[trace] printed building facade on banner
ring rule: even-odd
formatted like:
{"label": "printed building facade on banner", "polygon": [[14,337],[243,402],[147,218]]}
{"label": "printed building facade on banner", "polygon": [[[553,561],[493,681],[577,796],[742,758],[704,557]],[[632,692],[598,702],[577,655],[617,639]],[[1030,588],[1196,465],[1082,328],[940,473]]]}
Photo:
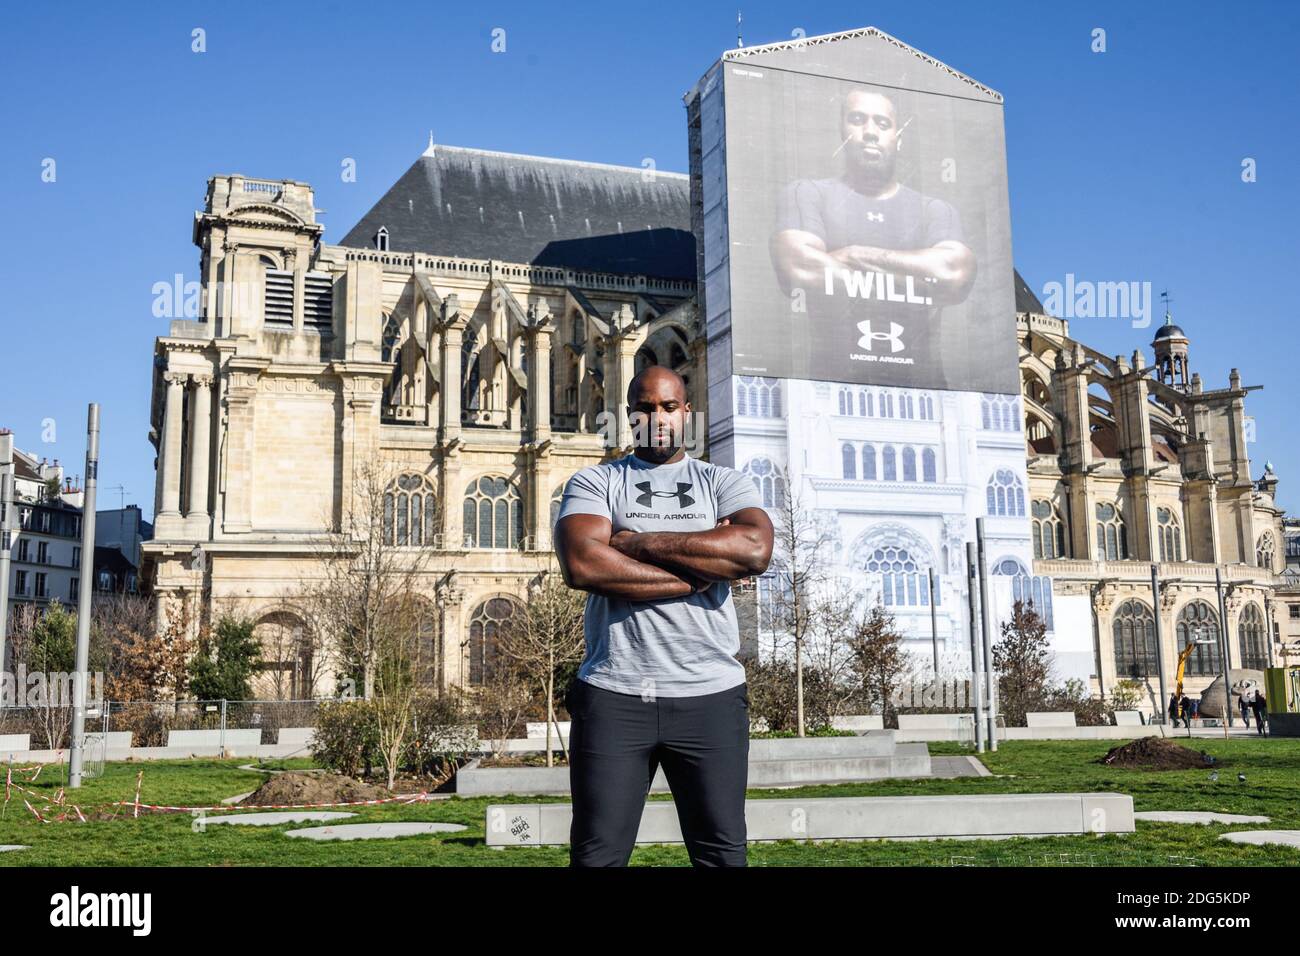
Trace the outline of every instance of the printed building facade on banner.
{"label": "printed building facade on banner", "polygon": [[[707,328],[711,457],[755,476],[774,510],[788,488],[801,511],[832,533],[834,577],[869,602],[880,601],[893,613],[912,650],[929,655],[933,636],[948,660],[969,659],[965,543],[974,540],[976,518],[985,517],[995,622],[1007,615],[1014,595],[1030,597],[1050,617],[1051,582],[1033,575],[1015,320],[1017,305],[1011,251],[1001,96],[873,28],[836,35],[728,51],[687,95],[699,301]],[[937,622],[932,626],[928,572],[937,574]],[[760,584],[760,604],[778,584],[771,576]]]}

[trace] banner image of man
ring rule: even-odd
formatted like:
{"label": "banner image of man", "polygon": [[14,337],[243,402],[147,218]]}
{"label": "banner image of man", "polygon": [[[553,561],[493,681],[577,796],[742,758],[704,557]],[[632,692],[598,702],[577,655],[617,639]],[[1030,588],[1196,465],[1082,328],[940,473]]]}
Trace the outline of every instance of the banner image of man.
{"label": "banner image of man", "polygon": [[789,298],[801,293],[813,336],[824,337],[828,346],[843,356],[846,350],[901,360],[922,360],[934,343],[941,308],[966,301],[976,280],[976,257],[964,240],[958,209],[942,199],[925,195],[898,181],[898,162],[910,120],[902,119],[893,99],[883,92],[858,87],[840,97],[840,141],[833,151],[843,165],[839,175],[833,178],[796,180],[785,187],[777,205],[775,229],[768,248],[780,287]]}

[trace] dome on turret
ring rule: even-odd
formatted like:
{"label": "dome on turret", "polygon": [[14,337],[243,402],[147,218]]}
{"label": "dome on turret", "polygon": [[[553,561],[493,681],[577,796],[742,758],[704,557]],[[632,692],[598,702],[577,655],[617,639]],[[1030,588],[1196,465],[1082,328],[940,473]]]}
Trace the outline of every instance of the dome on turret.
{"label": "dome on turret", "polygon": [[1186,339],[1187,337],[1184,331],[1180,326],[1168,321],[1161,325],[1156,334],[1153,343],[1176,338]]}

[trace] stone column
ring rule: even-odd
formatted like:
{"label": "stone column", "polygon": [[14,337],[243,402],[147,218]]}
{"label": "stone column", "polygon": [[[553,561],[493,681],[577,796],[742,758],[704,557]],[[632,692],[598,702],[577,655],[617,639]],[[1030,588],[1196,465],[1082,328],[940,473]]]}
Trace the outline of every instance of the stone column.
{"label": "stone column", "polygon": [[183,437],[183,395],[187,376],[181,373],[168,371],[164,375],[166,390],[162,451],[162,509],[158,516],[161,526],[157,530],[160,538],[177,531],[175,523],[180,517],[180,478]]}
{"label": "stone column", "polygon": [[457,298],[452,294],[444,300],[442,317],[438,329],[441,341],[441,393],[439,405],[439,439],[443,446],[459,442],[462,418],[461,407],[461,371],[463,333],[467,325],[467,318],[460,312]]}
{"label": "stone column", "polygon": [[261,368],[232,368],[227,383],[225,400],[227,413],[225,467],[222,489],[224,500],[222,531],[227,534],[249,533],[252,529],[251,518],[253,467],[253,450],[256,407],[256,396]]}
{"label": "stone column", "polygon": [[189,510],[186,516],[189,534],[202,540],[209,538],[209,494],[211,427],[211,388],[213,380],[212,375],[197,375],[192,378],[195,385],[191,432],[189,444]]}

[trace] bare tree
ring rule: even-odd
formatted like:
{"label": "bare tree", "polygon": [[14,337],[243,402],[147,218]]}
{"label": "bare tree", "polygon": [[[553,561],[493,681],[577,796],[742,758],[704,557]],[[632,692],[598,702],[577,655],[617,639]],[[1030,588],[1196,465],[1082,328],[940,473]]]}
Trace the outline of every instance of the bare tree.
{"label": "bare tree", "polygon": [[542,691],[546,713],[546,765],[553,766],[551,731],[554,726],[567,762],[568,750],[555,717],[555,688],[557,671],[582,658],[585,649],[583,626],[585,599],[583,594],[568,587],[558,573],[543,573],[540,584],[531,589],[526,605],[507,621],[498,644],[498,653],[515,661],[528,682]]}
{"label": "bare tree", "polygon": [[[481,682],[474,689],[476,721],[484,728],[485,738],[490,742],[493,758],[505,754],[506,742],[520,721],[526,714],[532,702],[532,695],[526,675],[515,657],[497,651],[503,641],[500,633],[497,640],[490,645],[488,658],[484,663]],[[503,640],[507,644],[511,639],[507,632]]]}
{"label": "bare tree", "polygon": [[813,596],[811,622],[805,656],[809,664],[817,673],[818,698],[814,701],[817,719],[830,723],[834,717],[843,715],[850,702],[861,694],[854,680],[854,638],[860,625],[859,614],[860,597],[847,586],[840,586],[838,581],[825,582],[819,593]]}
{"label": "bare tree", "polygon": [[803,665],[805,646],[816,627],[817,609],[829,563],[833,537],[829,528],[819,525],[801,504],[800,495],[787,484],[783,488],[774,527],[774,544],[771,571],[775,578],[772,596],[771,616],[775,652],[779,634],[792,650],[796,685],[796,726],[799,737],[805,736],[805,713]]}
{"label": "bare tree", "polygon": [[309,619],[309,627],[343,671],[360,675],[364,699],[373,699],[377,690],[377,671],[382,653],[391,653],[418,625],[411,616],[418,585],[429,561],[429,548],[404,546],[398,529],[396,525],[394,480],[396,473],[377,463],[359,464],[351,495],[347,496],[339,528],[329,534],[319,547],[321,575],[304,588],[303,605]]}
{"label": "bare tree", "polygon": [[912,663],[902,644],[902,636],[892,615],[881,604],[877,603],[857,617],[850,643],[853,656],[853,670],[860,687],[873,706],[877,706],[887,725],[895,691],[901,681],[909,675]]}

